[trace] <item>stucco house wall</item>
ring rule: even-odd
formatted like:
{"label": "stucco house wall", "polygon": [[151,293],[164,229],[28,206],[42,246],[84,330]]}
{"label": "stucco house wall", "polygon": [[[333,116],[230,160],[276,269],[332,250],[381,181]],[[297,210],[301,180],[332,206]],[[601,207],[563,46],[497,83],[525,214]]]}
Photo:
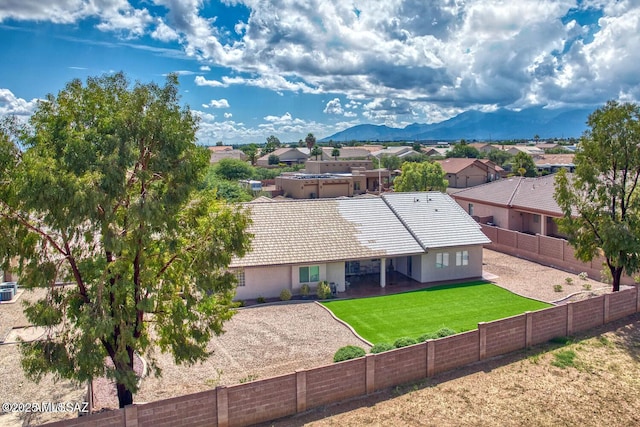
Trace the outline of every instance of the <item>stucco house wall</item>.
{"label": "stucco house wall", "polygon": [[[445,248],[436,248],[421,256],[421,268],[419,281],[423,283],[451,280],[466,279],[482,276],[482,245],[475,245],[473,246],[461,246]],[[456,253],[466,251],[468,254],[468,261],[467,265],[456,265]],[[436,267],[436,262],[438,258],[438,254],[448,254],[448,265],[441,268]]]}
{"label": "stucco house wall", "polygon": [[258,296],[262,296],[266,298],[278,297],[283,288],[291,289],[291,266],[265,266],[263,267],[250,267],[244,268],[245,286],[237,286],[235,299],[240,300],[256,298]]}

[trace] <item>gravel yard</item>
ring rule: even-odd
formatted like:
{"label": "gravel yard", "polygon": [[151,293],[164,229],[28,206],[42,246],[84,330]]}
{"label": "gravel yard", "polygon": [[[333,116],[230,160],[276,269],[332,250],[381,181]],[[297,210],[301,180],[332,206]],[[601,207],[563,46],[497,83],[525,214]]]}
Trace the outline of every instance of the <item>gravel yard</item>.
{"label": "gravel yard", "polygon": [[[157,354],[157,363],[163,374],[161,378],[145,377],[135,401],[139,403],[205,390],[218,385],[230,385],[250,380],[264,378],[330,363],[335,352],[340,347],[351,344],[368,348],[347,327],[338,322],[323,308],[316,303],[298,303],[255,306],[242,309],[225,325],[226,333],[212,340],[209,349],[214,353],[206,362],[188,367],[175,365],[169,355]],[[492,251],[484,250],[484,269],[495,283],[520,295],[549,302],[557,301],[576,293],[590,294],[609,291],[609,285],[590,280],[584,281],[575,275]],[[86,387],[75,387],[66,381],[54,384],[51,378],[44,378],[38,386],[27,380],[20,369],[18,347],[13,344],[0,345],[0,374],[4,380],[0,384],[0,394],[4,401],[28,402],[33,401],[82,401]],[[0,334],[8,328],[27,325],[20,303],[0,305]],[[13,415],[0,414],[0,425],[19,425],[23,422],[28,423],[28,419],[21,420]],[[43,294],[44,290],[25,291],[21,298],[33,300]],[[592,292],[583,292],[585,282],[591,285]],[[553,287],[562,284],[563,292],[555,292]],[[565,282],[566,276],[574,279],[571,286]],[[46,419],[41,417],[31,421],[42,422]]]}

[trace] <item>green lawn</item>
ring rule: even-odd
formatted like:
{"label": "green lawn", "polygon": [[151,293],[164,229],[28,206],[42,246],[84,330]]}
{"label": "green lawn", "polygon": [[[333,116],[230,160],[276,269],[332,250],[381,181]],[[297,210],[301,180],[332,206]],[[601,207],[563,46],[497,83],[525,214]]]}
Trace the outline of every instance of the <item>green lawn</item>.
{"label": "green lawn", "polygon": [[476,329],[479,322],[486,322],[548,307],[549,304],[521,297],[495,285],[484,282],[472,282],[460,284],[449,285],[385,296],[323,302],[335,315],[353,327],[360,336],[373,343],[387,342],[392,343],[399,337],[409,337],[416,338],[425,333],[431,333],[443,327],[447,327],[459,332]]}

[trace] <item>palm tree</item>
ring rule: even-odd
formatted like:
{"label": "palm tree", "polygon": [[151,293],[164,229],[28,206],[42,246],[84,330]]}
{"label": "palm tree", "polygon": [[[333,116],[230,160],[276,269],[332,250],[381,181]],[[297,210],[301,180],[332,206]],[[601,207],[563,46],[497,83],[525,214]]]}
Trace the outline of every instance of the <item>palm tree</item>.
{"label": "palm tree", "polygon": [[336,147],[332,150],[331,154],[334,159],[337,160],[340,155],[340,149]]}
{"label": "palm tree", "polygon": [[313,156],[315,156],[315,160],[318,160],[318,156],[321,155],[322,155],[322,150],[319,146],[315,145],[317,146],[313,146],[313,148],[310,154]]}
{"label": "palm tree", "polygon": [[308,149],[311,150],[312,150],[316,143],[316,139],[314,135],[311,133],[309,133],[305,139],[306,144]]}

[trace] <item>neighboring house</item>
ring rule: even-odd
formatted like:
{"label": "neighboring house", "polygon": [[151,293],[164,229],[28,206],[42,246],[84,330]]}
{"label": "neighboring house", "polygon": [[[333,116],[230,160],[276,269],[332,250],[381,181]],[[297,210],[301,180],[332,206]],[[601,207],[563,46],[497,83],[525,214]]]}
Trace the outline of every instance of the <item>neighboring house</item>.
{"label": "neighboring house", "polygon": [[544,154],[544,150],[535,146],[515,145],[509,147],[506,151],[514,156],[521,152],[523,152],[532,156],[540,155]]}
{"label": "neighboring house", "polygon": [[513,177],[475,187],[462,190],[451,195],[457,203],[479,222],[493,225],[510,230],[533,234],[539,234],[549,236],[560,236],[554,218],[561,218],[563,214],[553,197],[555,189],[554,184],[555,175],[549,175],[537,178]]}
{"label": "neighboring house", "polygon": [[289,165],[296,164],[304,164],[309,157],[309,151],[307,148],[295,147],[285,147],[274,150],[274,152],[266,154],[258,158],[256,162],[257,166],[265,167],[274,166],[269,164],[269,156],[275,155],[279,157],[279,162]]}
{"label": "neighboring house", "polygon": [[230,146],[210,146],[208,148],[211,154],[210,159],[210,163],[213,164],[217,163],[221,160],[227,158],[238,159],[243,161],[247,161],[248,157],[245,153]]}
{"label": "neighboring house", "polygon": [[364,271],[378,275],[380,287],[386,287],[388,269],[423,283],[478,278],[482,276],[482,245],[490,243],[476,222],[447,195],[439,192],[416,193],[388,193],[378,197],[266,202],[244,205],[250,211],[252,222],[248,232],[253,233],[252,250],[241,258],[234,258],[230,266],[238,276],[237,299],[249,299],[259,297],[277,297],[284,288],[298,295],[303,284],[308,284],[313,288],[322,280],[336,283],[338,291],[344,291],[351,275]]}
{"label": "neighboring house", "polygon": [[566,169],[570,172],[575,172],[574,154],[545,154],[534,157],[534,162],[539,172],[554,173],[562,168]]}
{"label": "neighboring house", "polygon": [[548,143],[544,142],[546,143],[536,143],[535,146],[536,147],[541,149],[546,152],[548,150],[549,150],[562,147],[560,144],[556,143]]}
{"label": "neighboring house", "polygon": [[469,143],[468,146],[475,148],[481,153],[486,154],[490,152],[495,149],[491,144],[487,143]]}
{"label": "neighboring house", "polygon": [[[355,159],[369,159],[372,157],[372,153],[379,150],[383,147],[379,146],[367,146],[347,147],[343,147],[339,148],[340,154],[337,158],[338,160]],[[321,147],[322,151],[322,157],[318,156],[318,160],[336,160],[332,153],[335,147]],[[315,156],[310,156],[310,158],[315,160]]]}
{"label": "neighboring house", "polygon": [[445,176],[448,182],[448,186],[452,188],[465,188],[479,185],[496,180],[501,178],[504,170],[491,161],[471,158],[447,158],[449,159],[437,160],[441,165],[446,175]]}
{"label": "neighboring house", "polygon": [[373,152],[372,155],[380,159],[383,156],[392,156],[402,158],[413,155],[418,154],[413,148],[412,146],[392,146]]}
{"label": "neighboring house", "polygon": [[349,197],[366,193],[367,192],[379,192],[379,179],[385,188],[389,187],[393,173],[386,169],[372,169],[373,165],[372,160],[307,160],[304,171],[284,173],[275,178],[275,190],[279,193],[291,198],[299,199],[331,198],[344,196]]}
{"label": "neighboring house", "polygon": [[451,149],[448,145],[447,147],[434,147],[424,148],[423,147],[422,152],[428,156],[433,157],[445,157],[446,155]]}

